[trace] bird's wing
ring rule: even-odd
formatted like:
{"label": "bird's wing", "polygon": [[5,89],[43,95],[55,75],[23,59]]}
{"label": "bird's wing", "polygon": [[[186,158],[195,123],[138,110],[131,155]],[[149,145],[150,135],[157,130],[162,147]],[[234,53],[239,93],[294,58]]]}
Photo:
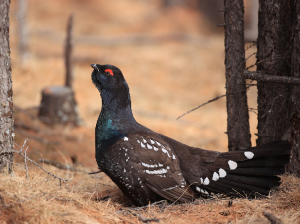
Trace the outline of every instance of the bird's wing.
{"label": "bird's wing", "polygon": [[124,154],[124,158],[122,160],[122,166],[127,167],[131,170],[131,174],[134,182],[135,180],[139,179],[139,185],[145,185],[156,193],[169,200],[174,201],[192,201],[195,196],[193,190],[190,189],[183,176],[179,164],[179,160],[170,147],[163,139],[156,135],[136,133],[127,136],[122,139],[120,139],[114,147],[119,147]]}

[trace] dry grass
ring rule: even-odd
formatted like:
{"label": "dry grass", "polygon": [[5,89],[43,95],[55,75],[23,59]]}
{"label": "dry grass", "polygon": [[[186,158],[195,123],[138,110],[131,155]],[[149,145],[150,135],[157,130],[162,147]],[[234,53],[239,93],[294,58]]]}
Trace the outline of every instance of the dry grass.
{"label": "dry grass", "polygon": [[[130,204],[115,185],[103,174],[91,176],[87,174],[62,171],[50,166],[43,166],[49,171],[63,178],[71,179],[72,181],[65,185],[60,183],[58,179],[53,178],[37,168],[31,165],[29,169],[29,177],[27,180],[24,170],[17,166],[13,175],[2,174],[0,177],[0,223],[140,223],[152,220],[162,223],[193,223],[197,222],[206,223],[270,223],[263,215],[264,210],[269,211],[285,223],[296,223],[300,222],[300,179],[293,176],[283,175],[281,186],[274,190],[268,198],[256,200],[249,200],[245,198],[233,199],[218,197],[211,199],[199,199],[193,203],[183,204],[168,204],[164,202],[142,208],[128,207]],[[228,207],[229,201],[232,201],[232,205]]]}

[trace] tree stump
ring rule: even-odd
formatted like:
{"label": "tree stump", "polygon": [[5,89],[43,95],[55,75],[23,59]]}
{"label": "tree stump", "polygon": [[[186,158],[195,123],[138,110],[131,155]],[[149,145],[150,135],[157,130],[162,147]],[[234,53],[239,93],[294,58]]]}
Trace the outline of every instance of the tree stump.
{"label": "tree stump", "polygon": [[72,88],[64,86],[52,86],[42,89],[42,98],[38,115],[42,121],[48,124],[58,124],[80,126],[81,120],[78,114],[78,108],[74,97],[74,93]]}

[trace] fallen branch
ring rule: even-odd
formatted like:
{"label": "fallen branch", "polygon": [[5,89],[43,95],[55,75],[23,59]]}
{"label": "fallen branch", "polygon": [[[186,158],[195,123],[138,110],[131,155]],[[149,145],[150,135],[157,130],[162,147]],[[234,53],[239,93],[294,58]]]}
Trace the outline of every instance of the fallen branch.
{"label": "fallen branch", "polygon": [[300,78],[291,77],[283,76],[277,76],[265,74],[258,72],[254,72],[245,70],[243,76],[248,79],[257,80],[257,81],[273,83],[286,84],[296,85],[300,85]]}
{"label": "fallen branch", "polygon": [[264,209],[263,214],[271,223],[272,224],[283,224],[282,220],[281,220],[276,217],[271,213],[265,210]]}
{"label": "fallen branch", "polygon": [[45,159],[39,159],[39,162],[41,162],[45,164],[51,165],[59,169],[71,171],[76,172],[82,172],[87,173],[87,172],[76,168],[76,167],[68,165],[65,165],[60,163],[56,161]]}

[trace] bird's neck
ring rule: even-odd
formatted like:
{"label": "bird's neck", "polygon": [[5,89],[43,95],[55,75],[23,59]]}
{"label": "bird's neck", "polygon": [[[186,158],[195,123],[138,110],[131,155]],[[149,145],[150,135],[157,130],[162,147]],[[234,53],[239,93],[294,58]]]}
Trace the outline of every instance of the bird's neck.
{"label": "bird's neck", "polygon": [[134,118],[132,113],[131,106],[131,102],[129,92],[125,94],[120,95],[116,95],[112,93],[101,92],[102,103],[102,107],[101,112],[98,118],[95,131],[96,141],[96,153],[103,152],[110,147],[113,143],[119,139],[124,137],[131,129],[135,127],[137,123]]}

